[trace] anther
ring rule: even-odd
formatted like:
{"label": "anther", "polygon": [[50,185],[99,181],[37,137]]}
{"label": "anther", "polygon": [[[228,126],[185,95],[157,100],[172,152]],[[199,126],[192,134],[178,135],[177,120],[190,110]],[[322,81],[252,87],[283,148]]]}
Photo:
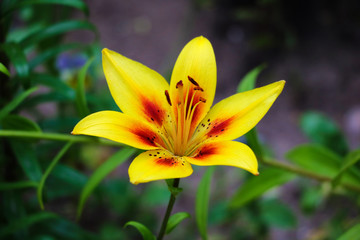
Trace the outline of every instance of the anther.
{"label": "anther", "polygon": [[205,91],[199,86],[198,86],[194,87],[194,89],[195,91],[200,90],[201,92]]}
{"label": "anther", "polygon": [[188,80],[193,84],[198,87],[199,87],[199,85],[192,77],[188,76]]}
{"label": "anther", "polygon": [[183,83],[181,79],[176,85],[176,88],[182,87],[183,85]]}
{"label": "anther", "polygon": [[206,103],[206,99],[205,99],[201,97],[200,96],[199,101],[200,101],[204,103]]}
{"label": "anther", "polygon": [[169,95],[168,90],[165,90],[165,92],[166,98],[170,106],[172,106],[171,100]]}

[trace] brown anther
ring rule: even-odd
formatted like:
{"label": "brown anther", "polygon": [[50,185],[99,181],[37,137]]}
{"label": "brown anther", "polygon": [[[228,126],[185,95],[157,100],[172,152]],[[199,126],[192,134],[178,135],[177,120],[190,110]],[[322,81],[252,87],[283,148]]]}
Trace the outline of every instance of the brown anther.
{"label": "brown anther", "polygon": [[200,101],[204,103],[206,103],[206,99],[205,99],[201,97],[200,96],[199,101]]}
{"label": "brown anther", "polygon": [[165,90],[165,92],[166,98],[170,106],[172,106],[171,100],[169,94],[168,90]]}
{"label": "brown anther", "polygon": [[201,87],[197,86],[195,87],[194,88],[195,91],[200,90],[202,93],[204,91]]}
{"label": "brown anther", "polygon": [[192,77],[188,76],[188,80],[193,84],[198,87],[199,87],[199,85]]}
{"label": "brown anther", "polygon": [[176,85],[176,88],[183,87],[183,83],[181,79]]}

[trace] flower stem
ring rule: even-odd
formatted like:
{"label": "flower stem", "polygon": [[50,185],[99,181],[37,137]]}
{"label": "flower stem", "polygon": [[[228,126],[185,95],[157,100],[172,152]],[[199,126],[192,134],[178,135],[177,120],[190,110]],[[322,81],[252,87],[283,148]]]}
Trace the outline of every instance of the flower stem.
{"label": "flower stem", "polygon": [[[162,240],[165,234],[166,229],[167,225],[172,209],[176,199],[175,193],[174,195],[171,191],[171,194],[166,212],[164,217],[163,220],[160,231],[158,235],[157,240]],[[175,178],[173,182],[173,186],[174,188],[178,188],[180,180],[179,178]]]}

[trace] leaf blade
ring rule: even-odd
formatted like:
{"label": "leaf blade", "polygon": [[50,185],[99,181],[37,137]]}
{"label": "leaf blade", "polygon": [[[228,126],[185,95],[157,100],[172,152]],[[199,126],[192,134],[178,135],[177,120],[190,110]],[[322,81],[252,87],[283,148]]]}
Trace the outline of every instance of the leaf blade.
{"label": "leaf blade", "polygon": [[166,227],[166,234],[168,234],[182,221],[187,218],[189,218],[192,216],[189,213],[185,212],[179,212],[174,214],[170,217]]}
{"label": "leaf blade", "polygon": [[144,240],[155,240],[156,238],[148,228],[144,225],[138,222],[134,221],[129,221],[123,226],[125,227],[130,226],[134,227],[139,231],[142,236]]}
{"label": "leaf blade", "polygon": [[86,74],[88,69],[92,63],[94,59],[95,58],[90,58],[81,69],[79,73],[78,78],[76,92],[76,102],[79,114],[80,114],[80,117],[84,117],[88,115],[89,115],[90,112],[88,108],[86,99],[85,94],[85,84]]}

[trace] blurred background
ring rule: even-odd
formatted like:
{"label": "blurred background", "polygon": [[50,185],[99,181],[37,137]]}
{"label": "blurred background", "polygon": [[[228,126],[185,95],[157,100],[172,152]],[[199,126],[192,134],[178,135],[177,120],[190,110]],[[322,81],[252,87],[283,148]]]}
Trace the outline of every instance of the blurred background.
{"label": "blurred background", "polygon": [[[237,1],[233,0],[121,1],[115,0],[95,1],[87,0],[84,8],[58,5],[22,5],[12,12],[12,18],[1,23],[10,22],[2,31],[1,38],[4,43],[15,42],[25,49],[25,58],[30,62],[29,74],[50,74],[70,88],[61,92],[60,87],[38,80],[41,86],[35,96],[14,111],[20,115],[36,122],[43,131],[68,134],[83,114],[74,107],[78,76],[85,63],[91,64],[83,81],[89,112],[112,109],[118,110],[108,91],[101,64],[101,48],[108,48],[140,62],[162,74],[168,81],[177,56],[185,44],[193,38],[202,35],[209,39],[213,46],[217,60],[218,78],[215,102],[234,94],[240,81],[248,72],[260,66],[256,87],[283,79],[287,81],[283,92],[257,127],[258,136],[266,154],[280,162],[291,162],[305,168],[310,166],[292,157],[288,152],[301,144],[315,143],[334,151],[328,155],[339,159],[360,146],[360,14],[360,2],[356,0],[341,1],[275,0]],[[128,221],[135,220],[143,223],[156,233],[169,197],[165,181],[133,186],[128,181],[127,169],[131,161],[124,162],[97,187],[87,201],[80,220],[75,221],[79,195],[91,174],[119,148],[77,143],[76,147],[72,147],[49,176],[44,190],[45,210],[61,216],[48,222],[35,221],[5,230],[14,220],[39,211],[34,189],[6,190],[1,198],[2,202],[1,225],[5,239],[141,239],[135,229],[121,227]],[[254,177],[238,169],[218,167],[213,175],[210,199],[208,231],[209,239],[306,239],[310,240],[335,239],[359,220],[359,193],[334,190],[328,182],[323,183],[300,177],[286,177],[243,204],[233,204],[243,184]],[[181,181],[182,192],[175,203],[174,212],[185,211],[192,215],[170,234],[167,239],[201,239],[196,229],[194,204],[198,184],[206,168],[196,167],[193,175]],[[3,157],[2,172],[4,182],[22,179],[20,167],[8,159],[21,158],[13,152],[20,145],[2,138]],[[59,149],[59,143],[40,141],[31,149],[38,156],[41,168],[45,170]],[[48,34],[44,27],[71,20],[88,22],[92,26],[69,27],[59,35],[52,35],[47,39],[36,40],[31,34]],[[13,59],[3,46],[1,61],[16,76],[22,75]],[[41,62],[30,63],[49,48],[79,43],[76,47],[56,51]],[[22,88],[2,84],[2,107]],[[313,170],[327,175],[328,166],[315,165]],[[11,1],[4,0],[2,7],[3,19],[7,19],[5,4]],[[9,120],[2,123],[2,129],[7,129]],[[4,89],[13,89],[13,95],[6,93]],[[340,166],[334,165],[329,176]],[[267,166],[260,164],[260,174]]]}

